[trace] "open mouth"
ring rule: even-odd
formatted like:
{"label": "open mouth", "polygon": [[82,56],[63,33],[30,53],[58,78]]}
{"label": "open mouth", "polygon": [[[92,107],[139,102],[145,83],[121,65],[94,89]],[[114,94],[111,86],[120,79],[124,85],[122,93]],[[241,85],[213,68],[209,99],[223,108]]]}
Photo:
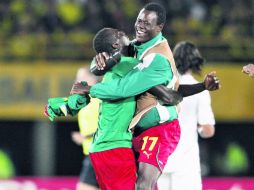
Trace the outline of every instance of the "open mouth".
{"label": "open mouth", "polygon": [[147,33],[138,29],[136,29],[136,36],[138,37],[142,37]]}

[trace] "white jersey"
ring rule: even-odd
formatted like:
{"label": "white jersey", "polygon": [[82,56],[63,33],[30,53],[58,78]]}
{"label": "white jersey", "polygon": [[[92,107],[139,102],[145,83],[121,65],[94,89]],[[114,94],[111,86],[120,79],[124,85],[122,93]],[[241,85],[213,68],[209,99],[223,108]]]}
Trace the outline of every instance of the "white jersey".
{"label": "white jersey", "polygon": [[[198,94],[184,98],[180,105],[181,106],[178,119],[180,124],[181,130],[181,135],[179,143],[176,148],[176,149],[169,158],[161,176],[158,181],[158,186],[159,190],[202,190],[199,151],[198,141],[197,124],[208,124],[213,125],[215,124],[214,115],[211,108],[211,100],[210,95],[208,91],[204,91]],[[189,74],[184,75],[180,76],[180,84],[194,84],[198,82]]]}
{"label": "white jersey", "polygon": [[[180,172],[186,172],[190,171],[195,172],[200,172],[200,165],[199,150],[198,141],[197,124],[209,124],[214,125],[215,123],[214,115],[212,111],[211,104],[211,98],[209,93],[207,90],[198,94],[184,98],[180,105],[181,106],[180,110],[179,117],[178,117],[181,129],[181,135],[179,143],[176,149],[173,153],[169,158],[163,172],[165,173]],[[180,84],[194,84],[199,82],[190,74],[187,74],[180,76]]]}

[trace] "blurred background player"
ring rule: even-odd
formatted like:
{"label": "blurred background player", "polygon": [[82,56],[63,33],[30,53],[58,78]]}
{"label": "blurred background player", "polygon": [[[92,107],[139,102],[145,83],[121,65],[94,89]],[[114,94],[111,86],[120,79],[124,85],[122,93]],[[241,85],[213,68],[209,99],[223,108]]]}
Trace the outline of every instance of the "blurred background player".
{"label": "blurred background player", "polygon": [[[89,148],[92,141],[93,134],[94,134],[97,128],[98,121],[99,105],[99,100],[95,98],[91,98],[89,104],[85,107],[80,110],[78,114],[78,123],[80,131],[73,131],[71,135],[74,142],[79,145],[82,145],[85,158],[84,158],[80,175],[79,181],[76,187],[76,190],[98,190],[99,186],[96,179],[95,173],[88,155],[89,153]],[[97,83],[100,79],[94,75],[90,72],[89,68],[80,68],[77,73],[76,80],[76,82],[85,81],[87,81],[88,85],[93,85]]]}
{"label": "blurred background player", "polygon": [[243,73],[247,74],[252,77],[254,77],[254,64],[248,64],[244,66],[242,70]]}
{"label": "blurred background player", "polygon": [[[198,94],[184,98],[180,104],[181,106],[179,114],[179,121],[181,128],[181,135],[179,143],[175,151],[169,158],[162,175],[158,181],[158,187],[162,190],[202,190],[201,174],[198,141],[198,134],[203,138],[208,138],[213,136],[215,132],[215,127],[214,129],[215,122],[214,115],[211,106],[211,98],[208,91],[204,91]],[[194,73],[200,74],[202,64],[203,66],[204,60],[199,51],[195,45],[189,42],[180,42],[174,47],[173,53],[177,68],[180,74],[180,84],[193,84],[199,82],[191,75]]]}

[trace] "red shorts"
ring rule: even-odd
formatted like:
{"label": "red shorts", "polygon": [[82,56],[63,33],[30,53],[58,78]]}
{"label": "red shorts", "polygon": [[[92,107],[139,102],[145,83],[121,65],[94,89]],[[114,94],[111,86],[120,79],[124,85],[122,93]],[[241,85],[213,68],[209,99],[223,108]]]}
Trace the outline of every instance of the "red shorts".
{"label": "red shorts", "polygon": [[139,135],[138,136],[133,138],[133,147],[135,151],[139,154],[138,161],[138,162],[142,162],[150,164],[156,166],[162,172],[167,162],[169,156],[172,154],[176,147],[180,139],[180,134],[181,132],[178,120],[174,120],[174,121],[159,125],[158,125],[147,130],[143,132]]}
{"label": "red shorts", "polygon": [[136,166],[134,154],[132,148],[114,148],[116,149],[106,150],[106,151],[90,153],[89,155],[93,166],[95,171],[96,177],[101,190],[123,190],[121,189],[130,190],[135,190],[135,185],[137,177],[136,174]]}

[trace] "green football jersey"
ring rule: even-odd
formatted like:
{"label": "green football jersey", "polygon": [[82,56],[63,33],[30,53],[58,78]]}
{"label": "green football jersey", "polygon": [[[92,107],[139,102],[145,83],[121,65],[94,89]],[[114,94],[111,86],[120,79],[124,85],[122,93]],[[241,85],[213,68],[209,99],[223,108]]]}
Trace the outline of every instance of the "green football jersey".
{"label": "green football jersey", "polygon": [[[90,148],[90,152],[98,152],[111,149],[116,148],[122,147],[131,148],[132,144],[132,133],[128,131],[128,127],[134,114],[136,106],[135,97],[130,97],[119,100],[111,101],[103,100],[100,105],[98,125],[98,128],[94,136],[92,144]],[[107,72],[104,76],[103,83],[109,82],[115,79],[121,78],[129,72],[139,62],[137,59],[130,57],[122,57],[120,63],[114,66],[112,70]]]}

